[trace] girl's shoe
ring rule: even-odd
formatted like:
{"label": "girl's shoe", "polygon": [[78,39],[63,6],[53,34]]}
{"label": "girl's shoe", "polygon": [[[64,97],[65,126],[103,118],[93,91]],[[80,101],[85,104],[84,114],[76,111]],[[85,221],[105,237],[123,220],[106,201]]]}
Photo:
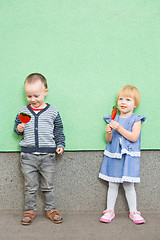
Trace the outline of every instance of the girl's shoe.
{"label": "girl's shoe", "polygon": [[145,223],[145,221],[143,217],[142,217],[140,212],[138,211],[132,211],[134,212],[130,212],[129,218],[136,224],[140,224]]}
{"label": "girl's shoe", "polygon": [[100,219],[101,222],[108,223],[112,221],[112,219],[116,218],[115,217],[114,210],[107,210],[107,209],[103,212],[104,214]]}

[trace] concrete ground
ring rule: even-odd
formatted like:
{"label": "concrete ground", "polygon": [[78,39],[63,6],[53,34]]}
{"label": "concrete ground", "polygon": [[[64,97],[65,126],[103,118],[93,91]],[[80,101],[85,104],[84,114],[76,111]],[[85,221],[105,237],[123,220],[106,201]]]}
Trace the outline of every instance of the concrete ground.
{"label": "concrete ground", "polygon": [[99,219],[101,215],[101,212],[92,212],[88,211],[78,212],[60,212],[63,216],[64,220],[62,224],[55,224],[50,221],[41,213],[37,213],[36,217],[31,225],[27,226],[20,225],[20,221],[23,213],[20,211],[0,211],[0,239],[3,240],[35,240],[51,240],[55,239],[62,240],[60,239],[71,240],[109,240],[107,239],[116,240],[131,240],[135,239],[142,240],[160,240],[160,214],[156,212],[143,212],[143,216],[147,223],[140,225],[136,225],[128,218],[128,214],[126,211],[116,212],[116,218],[112,222],[108,224],[100,223]]}

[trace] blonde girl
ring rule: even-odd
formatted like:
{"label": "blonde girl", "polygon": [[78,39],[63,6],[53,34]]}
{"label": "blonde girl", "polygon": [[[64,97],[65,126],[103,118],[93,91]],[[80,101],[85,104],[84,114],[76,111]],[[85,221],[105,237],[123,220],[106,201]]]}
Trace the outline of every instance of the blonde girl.
{"label": "blonde girl", "polygon": [[114,209],[116,201],[118,195],[118,191],[120,183],[122,183],[125,191],[125,195],[128,203],[130,213],[129,218],[136,224],[144,223],[145,221],[141,214],[137,209],[136,191],[135,190],[134,183],[140,183],[140,154],[141,132],[141,124],[147,119],[143,116],[137,115],[133,113],[134,109],[139,106],[140,100],[140,94],[139,90],[135,87],[130,85],[126,85],[119,90],[117,97],[117,104],[120,114],[117,114],[114,121],[111,120],[111,116],[106,116],[104,117],[107,123],[106,129],[106,133],[105,137],[108,142],[104,154],[104,158],[99,175],[99,178],[109,182],[109,185],[107,197],[107,209],[103,213],[103,215],[100,219],[101,222],[111,222],[115,217]]}

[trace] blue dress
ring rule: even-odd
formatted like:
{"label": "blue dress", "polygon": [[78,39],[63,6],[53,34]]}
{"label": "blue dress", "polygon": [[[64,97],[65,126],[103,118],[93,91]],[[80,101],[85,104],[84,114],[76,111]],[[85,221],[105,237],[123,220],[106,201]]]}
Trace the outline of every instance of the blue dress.
{"label": "blue dress", "polygon": [[[141,132],[138,139],[136,142],[132,142],[128,140],[125,138],[115,130],[113,128],[113,136],[112,141],[110,144],[108,141],[106,148],[104,152],[104,157],[99,175],[99,178],[111,182],[115,182],[119,183],[126,182],[133,182],[137,183],[140,182],[140,150],[141,136]],[[115,121],[119,123],[122,127],[129,131],[132,131],[133,124],[138,121],[141,120],[141,124],[142,123],[147,119],[143,116],[137,115],[136,114],[132,114],[132,115],[126,118],[120,118],[119,115],[116,115]],[[109,124],[111,121],[111,116],[105,116],[104,118]]]}

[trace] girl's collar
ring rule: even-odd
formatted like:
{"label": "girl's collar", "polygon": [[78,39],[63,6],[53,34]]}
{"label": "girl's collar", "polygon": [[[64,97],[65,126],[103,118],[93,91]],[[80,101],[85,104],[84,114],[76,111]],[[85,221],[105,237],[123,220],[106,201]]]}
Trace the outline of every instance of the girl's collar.
{"label": "girl's collar", "polygon": [[130,117],[134,114],[133,112],[130,116],[126,117],[120,117],[120,114],[119,117],[121,119],[125,119]]}

